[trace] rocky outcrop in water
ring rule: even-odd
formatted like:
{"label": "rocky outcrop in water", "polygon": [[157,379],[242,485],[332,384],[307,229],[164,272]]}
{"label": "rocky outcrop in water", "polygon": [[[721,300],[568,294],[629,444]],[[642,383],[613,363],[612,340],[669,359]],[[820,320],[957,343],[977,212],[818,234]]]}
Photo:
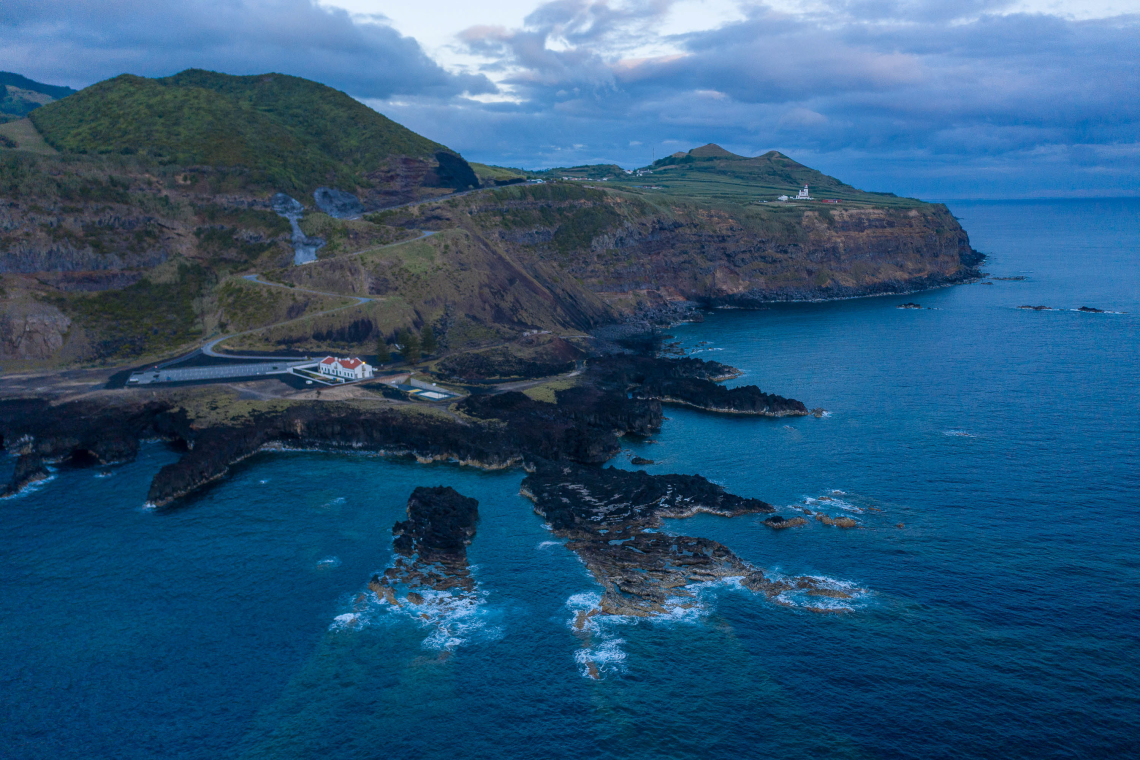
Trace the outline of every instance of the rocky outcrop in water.
{"label": "rocky outcrop in water", "polygon": [[699,584],[739,577],[744,586],[778,603],[786,603],[780,595],[794,591],[810,592],[824,587],[816,578],[773,578],[744,561],[720,543],[706,538],[670,535],[660,532],[662,518],[683,518],[702,512],[728,517],[746,514],[774,512],[774,507],[760,500],[737,496],[697,475],[650,475],[641,471],[590,468],[566,464],[544,464],[524,479],[521,490],[557,536],[567,539],[567,547],[576,552],[604,590],[598,609],[581,615],[575,625],[581,629],[588,617],[599,614],[643,617],[667,613],[670,607],[691,608]]}
{"label": "rocky outcrop in water", "polygon": [[176,438],[186,431],[185,413],[164,402],[122,403],[73,402],[53,405],[42,399],[12,399],[0,401],[0,442],[10,453],[18,455],[37,455],[48,461],[63,461],[80,464],[90,463],[107,464],[134,460],[138,451],[139,441],[145,438]]}
{"label": "rocky outcrop in water", "polygon": [[780,530],[788,528],[807,526],[807,520],[802,517],[796,517],[788,519],[778,515],[774,515],[764,519],[764,524],[773,529]]}
{"label": "rocky outcrop in water", "polygon": [[690,358],[680,359],[666,359],[638,356],[618,355],[591,360],[591,368],[603,382],[621,385],[636,398],[689,406],[712,412],[774,416],[801,416],[809,413],[802,402],[762,391],[755,385],[726,388],[714,381],[735,376],[738,372],[727,365]]}
{"label": "rocky outcrop in water", "polygon": [[472,417],[505,422],[529,455],[551,460],[566,459],[583,463],[602,463],[621,451],[617,436],[623,434],[647,435],[660,428],[662,417],[660,404],[652,400],[631,399],[625,393],[584,385],[555,392],[556,405],[538,401],[518,392],[508,392],[494,395],[471,395],[459,404],[459,409]]}
{"label": "rocky outcrop in water", "polygon": [[478,501],[460,494],[450,487],[417,487],[410,497],[407,506],[407,520],[395,524],[392,530],[394,537],[393,547],[398,556],[393,565],[382,575],[373,575],[368,588],[380,598],[398,606],[398,586],[402,585],[407,591],[405,601],[417,604],[422,603],[424,588],[461,595],[472,593],[476,587],[466,560],[466,548],[474,538],[478,519]]}
{"label": "rocky outcrop in water", "polygon": [[9,483],[0,494],[0,498],[7,498],[15,495],[31,484],[47,479],[50,475],[42,457],[36,454],[25,454],[18,457],[13,475]]}
{"label": "rocky outcrop in water", "polygon": [[17,456],[17,470],[7,490],[15,492],[31,481],[45,462],[57,462],[78,466],[132,461],[137,455],[140,440],[155,437],[181,441],[188,428],[184,413],[160,402],[121,404],[76,402],[54,405],[39,399],[13,399],[0,402],[0,443],[9,453]]}

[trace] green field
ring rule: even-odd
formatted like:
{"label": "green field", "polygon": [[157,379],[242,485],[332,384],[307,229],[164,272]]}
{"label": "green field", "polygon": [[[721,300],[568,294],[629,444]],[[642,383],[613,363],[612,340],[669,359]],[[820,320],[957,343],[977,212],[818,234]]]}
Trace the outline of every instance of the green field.
{"label": "green field", "polygon": [[595,179],[589,186],[621,188],[646,195],[680,196],[739,204],[774,202],[782,195],[793,197],[807,184],[815,201],[838,200],[841,205],[894,207],[914,207],[924,204],[916,199],[900,198],[892,194],[866,192],[797,162],[775,150],[753,158],[738,156],[712,144],[688,152],[663,158],[641,171],[648,173],[630,175],[612,164],[553,169],[541,174],[549,179],[567,176]]}

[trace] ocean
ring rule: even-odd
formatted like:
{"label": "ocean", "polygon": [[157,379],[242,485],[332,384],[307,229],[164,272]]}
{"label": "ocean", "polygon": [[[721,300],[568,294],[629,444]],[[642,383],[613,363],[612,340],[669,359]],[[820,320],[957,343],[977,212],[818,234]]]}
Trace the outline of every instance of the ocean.
{"label": "ocean", "polygon": [[[152,511],[142,506],[153,473],[178,456],[154,442],[130,465],[67,470],[0,506],[0,751],[4,758],[805,758],[1064,758],[1137,756],[1140,747],[1140,199],[950,203],[997,279],[911,295],[709,312],[704,322],[670,330],[684,351],[743,369],[738,380],[827,409],[825,416],[785,419],[719,416],[671,406],[653,443],[628,440],[629,453],[655,460],[648,472],[700,473],[737,494],[769,500],[787,518],[810,511],[855,518],[859,527],[843,530],[811,519],[808,526],[773,532],[756,517],[667,520],[666,531],[717,539],[754,565],[777,573],[818,576],[865,591],[834,614],[775,605],[729,582],[707,587],[697,608],[652,621],[606,620],[580,633],[570,623],[600,592],[581,562],[548,532],[518,490],[523,474],[322,453],[266,453],[244,463],[225,481],[177,508]],[[443,484],[478,499],[481,522],[469,552],[479,600],[427,619],[359,599],[371,576],[391,564],[391,529],[415,486]],[[586,661],[598,663],[601,680],[587,677]],[[1081,313],[1081,305],[1119,313]]]}

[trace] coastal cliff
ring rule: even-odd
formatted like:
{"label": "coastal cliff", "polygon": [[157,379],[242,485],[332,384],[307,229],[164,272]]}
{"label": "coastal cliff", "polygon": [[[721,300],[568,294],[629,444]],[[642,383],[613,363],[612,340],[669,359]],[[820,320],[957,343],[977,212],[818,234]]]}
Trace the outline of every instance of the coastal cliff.
{"label": "coastal cliff", "polygon": [[[0,363],[23,370],[166,357],[228,333],[227,348],[238,351],[371,353],[380,339],[390,343],[401,330],[431,327],[441,346],[453,355],[494,346],[536,329],[577,336],[627,319],[665,323],[694,316],[699,307],[750,308],[771,301],[830,299],[918,290],[971,280],[982,258],[944,205],[859,190],[774,152],[744,158],[710,145],[652,165],[653,185],[612,167],[570,174],[523,172],[533,184],[483,185],[463,158],[322,85],[289,77],[237,77],[190,70],[162,80],[122,76],[36,110],[31,124],[58,153],[0,152]],[[186,135],[220,118],[238,150],[220,153]],[[819,189],[819,200],[777,201],[802,182]],[[721,405],[724,412],[764,413],[765,399]],[[480,362],[451,359],[458,377],[478,377]],[[321,107],[318,123],[298,123],[294,117],[315,104]],[[680,386],[656,395],[684,404],[687,393]],[[291,154],[280,151],[286,137],[298,147]]]}

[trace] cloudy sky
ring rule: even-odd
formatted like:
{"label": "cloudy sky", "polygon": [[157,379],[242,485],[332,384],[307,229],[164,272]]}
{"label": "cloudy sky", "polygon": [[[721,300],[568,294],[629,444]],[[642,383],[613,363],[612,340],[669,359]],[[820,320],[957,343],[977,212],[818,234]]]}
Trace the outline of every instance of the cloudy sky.
{"label": "cloudy sky", "polygon": [[43,81],[80,87],[123,72],[160,77],[192,66],[234,73],[285,72],[324,81],[474,160],[529,168],[609,161],[631,167],[711,141],[748,156],[774,148],[861,187],[930,198],[1140,195],[1140,0],[621,0],[531,0],[399,2],[373,0],[6,0],[0,6],[0,67]]}

